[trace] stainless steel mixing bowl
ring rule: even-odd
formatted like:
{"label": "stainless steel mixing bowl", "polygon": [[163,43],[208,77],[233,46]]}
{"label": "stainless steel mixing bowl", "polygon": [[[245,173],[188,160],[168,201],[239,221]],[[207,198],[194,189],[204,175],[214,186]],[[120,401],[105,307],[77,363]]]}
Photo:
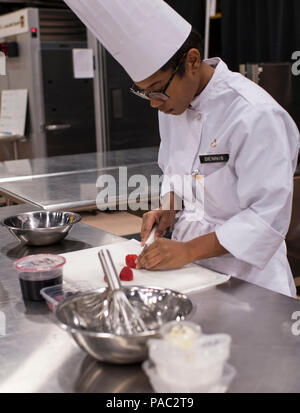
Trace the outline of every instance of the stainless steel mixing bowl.
{"label": "stainless steel mixing bowl", "polygon": [[[105,288],[84,293],[80,293],[72,297],[67,298],[56,307],[54,314],[58,324],[70,334],[78,345],[85,351],[97,360],[107,362],[118,364],[124,364],[140,362],[147,358],[147,339],[159,336],[159,327],[166,322],[173,320],[179,321],[184,319],[191,311],[193,307],[192,303],[188,297],[178,292],[167,289],[152,287],[133,286],[124,288],[126,295],[132,305],[137,306],[145,310],[145,318],[143,312],[141,315],[148,328],[152,330],[134,335],[123,336],[117,335],[110,331],[106,322],[109,297],[109,290]],[[153,324],[153,317],[157,320]]]}
{"label": "stainless steel mixing bowl", "polygon": [[13,216],[8,217],[2,221],[2,225],[8,228],[11,233],[20,241],[25,244],[39,246],[51,245],[65,238],[74,224],[80,221],[81,217],[80,215],[72,212],[48,211],[42,210],[44,211],[38,211],[23,213]]}

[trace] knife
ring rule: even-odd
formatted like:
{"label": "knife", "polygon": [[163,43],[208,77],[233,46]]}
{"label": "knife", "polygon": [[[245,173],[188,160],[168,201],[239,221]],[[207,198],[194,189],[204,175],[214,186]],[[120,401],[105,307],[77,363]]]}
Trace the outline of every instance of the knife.
{"label": "knife", "polygon": [[152,229],[145,243],[142,251],[147,247],[154,242],[155,238],[155,232],[157,228],[157,225],[155,224]]}

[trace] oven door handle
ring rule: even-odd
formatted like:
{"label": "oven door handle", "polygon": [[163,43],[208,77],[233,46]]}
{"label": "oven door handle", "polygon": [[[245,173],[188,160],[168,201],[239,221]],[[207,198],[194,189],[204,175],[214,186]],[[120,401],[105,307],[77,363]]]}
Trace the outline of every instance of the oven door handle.
{"label": "oven door handle", "polygon": [[59,124],[55,125],[45,125],[45,129],[48,131],[64,130],[67,129],[71,128],[71,124]]}

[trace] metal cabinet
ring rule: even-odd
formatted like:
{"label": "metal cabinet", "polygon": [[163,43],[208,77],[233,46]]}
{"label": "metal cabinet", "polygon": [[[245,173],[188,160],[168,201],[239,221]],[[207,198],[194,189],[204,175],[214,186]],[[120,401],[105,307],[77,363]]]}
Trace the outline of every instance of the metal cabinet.
{"label": "metal cabinet", "polygon": [[[74,79],[73,71],[72,48],[87,48],[86,28],[71,11],[62,9],[48,9],[27,8],[0,17],[9,25],[15,23],[16,32],[0,31],[0,40],[8,43],[16,42],[18,46],[18,56],[7,58],[7,76],[0,76],[0,90],[7,89],[28,89],[28,115],[26,125],[26,142],[20,144],[20,154],[22,158],[29,158],[92,152],[96,150],[93,89],[93,79]],[[20,34],[19,30],[20,24],[24,24]],[[3,158],[0,151],[0,160],[8,160]]]}

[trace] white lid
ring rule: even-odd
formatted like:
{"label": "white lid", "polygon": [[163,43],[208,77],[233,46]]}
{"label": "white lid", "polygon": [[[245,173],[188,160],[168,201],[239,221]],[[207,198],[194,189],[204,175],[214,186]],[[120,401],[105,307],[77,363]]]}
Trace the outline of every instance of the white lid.
{"label": "white lid", "polygon": [[65,264],[66,260],[65,258],[59,255],[51,254],[35,254],[37,255],[32,255],[24,257],[16,261],[14,265],[18,271],[27,272],[44,272],[53,270],[61,267]]}
{"label": "white lid", "polygon": [[160,69],[179,49],[187,38],[191,31],[191,25],[166,3],[162,0],[64,0],[72,10],[112,55],[124,68],[132,79],[136,82],[144,80]]}

